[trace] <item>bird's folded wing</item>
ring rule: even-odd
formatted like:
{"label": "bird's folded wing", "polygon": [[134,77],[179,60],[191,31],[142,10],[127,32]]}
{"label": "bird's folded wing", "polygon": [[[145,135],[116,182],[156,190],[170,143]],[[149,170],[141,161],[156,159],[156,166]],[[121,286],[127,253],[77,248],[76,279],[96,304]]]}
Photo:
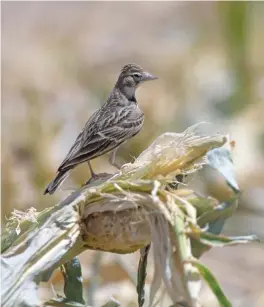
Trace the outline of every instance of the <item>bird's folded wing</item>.
{"label": "bird's folded wing", "polygon": [[71,149],[59,168],[60,171],[73,167],[78,164],[100,156],[107,152],[112,150],[120,145],[120,144],[129,139],[138,133],[143,125],[144,117],[143,113],[138,109],[128,109],[124,116],[114,117],[112,113],[102,119],[100,123],[91,121],[89,120],[84,130],[80,133]]}

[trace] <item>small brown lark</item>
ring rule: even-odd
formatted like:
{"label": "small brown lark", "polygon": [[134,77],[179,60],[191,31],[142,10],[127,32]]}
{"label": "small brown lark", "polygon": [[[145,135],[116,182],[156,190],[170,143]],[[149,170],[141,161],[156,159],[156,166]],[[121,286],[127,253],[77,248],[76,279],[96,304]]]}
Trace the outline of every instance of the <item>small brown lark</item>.
{"label": "small brown lark", "polygon": [[119,145],[136,135],[143,126],[144,116],[143,112],[139,109],[135,95],[135,91],[139,85],[146,81],[158,79],[143,69],[139,65],[133,64],[128,64],[123,67],[116,83],[106,102],[93,114],[87,122],[84,128],[79,134],[69,152],[59,167],[56,176],[47,187],[44,194],[53,194],[58,187],[68,175],[69,171],[81,163],[88,162],[92,177],[96,176],[92,169],[89,161],[111,151],[110,164],[117,166],[114,161],[116,151]]}

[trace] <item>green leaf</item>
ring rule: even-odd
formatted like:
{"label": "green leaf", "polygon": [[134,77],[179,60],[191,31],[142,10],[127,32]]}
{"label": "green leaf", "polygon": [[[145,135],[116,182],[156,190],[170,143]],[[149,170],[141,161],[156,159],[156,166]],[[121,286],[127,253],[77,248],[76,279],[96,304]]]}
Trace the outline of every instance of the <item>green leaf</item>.
{"label": "green leaf", "polygon": [[81,266],[79,261],[77,257],[74,257],[72,260],[67,262],[63,265],[62,264],[61,270],[63,274],[64,280],[64,292],[66,297],[68,301],[78,302],[79,303],[84,304],[83,294],[82,279],[82,275]]}
{"label": "green leaf", "polygon": [[250,243],[256,241],[258,241],[258,237],[255,235],[246,236],[232,237],[228,237],[220,235],[216,235],[208,232],[196,231],[192,233],[187,234],[192,238],[198,240],[200,242],[209,246],[216,247],[222,247],[231,245],[242,244]]}
{"label": "green leaf", "polygon": [[[237,205],[237,201],[236,198],[224,203],[221,203],[212,210],[204,213],[199,217],[197,221],[199,226],[202,228],[206,228],[206,232],[212,234],[217,235],[221,233],[227,218],[231,216],[236,209]],[[199,241],[192,239],[192,253],[195,258],[200,258],[203,253],[210,249],[211,245],[205,244]]]}
{"label": "green leaf", "polygon": [[225,222],[227,218],[228,218],[233,214],[237,207],[237,199],[235,196],[235,198],[223,203],[221,203],[214,208],[214,209],[204,213],[197,220],[200,227],[203,227],[208,226],[208,230],[207,231],[215,234],[219,234],[222,230]]}
{"label": "green leaf", "polygon": [[219,171],[224,177],[228,185],[232,188],[235,193],[239,193],[239,187],[235,179],[233,164],[232,155],[231,151],[227,148],[227,147],[223,146],[222,147],[213,149],[207,153],[207,164],[212,167]]}
{"label": "green leaf", "polygon": [[144,289],[145,285],[145,281],[147,273],[146,274],[147,262],[148,255],[150,248],[150,244],[140,250],[140,259],[138,269],[137,289],[138,297],[138,303],[139,307],[141,307],[144,305],[145,297],[145,291]]}
{"label": "green leaf", "polygon": [[190,260],[192,261],[187,261],[193,264],[198,270],[201,275],[207,283],[210,288],[215,295],[221,307],[232,307],[232,305],[228,299],[227,299],[217,281],[213,274],[212,274],[208,268],[199,262],[195,260]]}

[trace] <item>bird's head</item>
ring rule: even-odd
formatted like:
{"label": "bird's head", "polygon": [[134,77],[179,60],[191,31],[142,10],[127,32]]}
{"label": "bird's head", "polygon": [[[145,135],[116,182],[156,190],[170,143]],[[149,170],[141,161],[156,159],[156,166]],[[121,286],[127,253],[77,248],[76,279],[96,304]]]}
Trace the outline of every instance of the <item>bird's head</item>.
{"label": "bird's head", "polygon": [[153,80],[158,79],[157,77],[146,71],[138,65],[134,64],[126,64],[122,69],[117,82],[116,86],[128,97],[132,97],[135,95],[135,91],[138,86],[144,82]]}

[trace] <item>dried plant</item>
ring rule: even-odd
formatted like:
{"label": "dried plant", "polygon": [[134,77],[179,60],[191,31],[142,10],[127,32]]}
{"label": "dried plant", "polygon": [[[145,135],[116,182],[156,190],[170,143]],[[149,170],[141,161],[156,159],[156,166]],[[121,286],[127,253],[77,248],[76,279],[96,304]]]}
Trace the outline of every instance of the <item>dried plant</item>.
{"label": "dried plant", "polygon": [[[23,213],[14,212],[6,226],[6,230],[2,236],[2,255],[1,259],[3,284],[2,295],[2,306],[35,306],[39,304],[36,290],[40,281],[47,281],[55,269],[61,266],[65,282],[64,292],[66,297],[56,297],[43,305],[48,306],[85,306],[82,293],[81,272],[80,264],[76,256],[85,250],[89,249],[124,254],[141,249],[141,256],[139,264],[137,289],[139,306],[143,306],[145,299],[144,289],[148,252],[151,244],[153,250],[155,271],[150,293],[149,305],[154,306],[159,300],[157,294],[162,282],[174,306],[200,306],[199,295],[201,284],[201,276],[205,279],[216,296],[221,306],[231,306],[213,275],[198,259],[213,246],[222,246],[248,242],[256,240],[256,236],[240,237],[225,237],[220,235],[225,221],[236,209],[239,190],[233,175],[232,162],[232,143],[227,135],[198,135],[197,131],[198,124],[180,134],[174,133],[166,133],[162,135],[132,163],[124,165],[119,173],[104,175],[99,179],[84,186],[70,195],[63,202],[37,213],[33,209]],[[232,192],[232,197],[223,204],[209,196],[203,196],[190,188],[188,184],[179,182],[182,175],[198,172],[206,164],[218,170],[224,177],[229,188]],[[118,307],[118,302],[112,300],[107,304]],[[181,189],[174,189],[180,185]]]}

